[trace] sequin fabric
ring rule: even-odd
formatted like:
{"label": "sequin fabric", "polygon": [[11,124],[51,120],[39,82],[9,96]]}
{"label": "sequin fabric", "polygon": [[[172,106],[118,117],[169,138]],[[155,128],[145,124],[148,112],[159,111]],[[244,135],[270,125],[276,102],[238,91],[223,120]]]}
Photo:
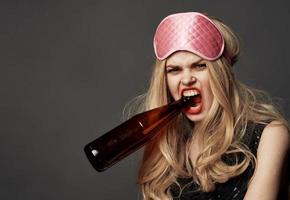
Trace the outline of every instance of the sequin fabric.
{"label": "sequin fabric", "polygon": [[179,13],[167,16],[168,17],[164,18],[158,26],[154,38],[154,49],[156,56],[159,60],[163,60],[176,51],[181,50],[186,50],[196,54],[201,57],[208,60],[215,60],[221,56],[223,52],[224,48],[224,40],[219,30],[209,18],[204,15],[200,13],[194,12],[188,12],[186,13]]}
{"label": "sequin fabric", "polygon": [[[253,175],[254,169],[252,166],[249,166],[245,172],[238,176],[231,179],[224,183],[220,183],[216,184],[216,189],[212,192],[202,192],[198,190],[198,185],[193,182],[191,178],[178,178],[177,181],[184,188],[181,192],[179,188],[176,184],[171,184],[170,191],[174,200],[242,200],[244,197],[247,190],[247,186],[248,182]],[[261,134],[265,126],[264,124],[250,124],[247,129],[247,133],[251,134],[251,139],[245,142],[247,145],[256,157],[258,145],[260,140]],[[229,162],[231,165],[231,159],[226,157],[225,162]]]}

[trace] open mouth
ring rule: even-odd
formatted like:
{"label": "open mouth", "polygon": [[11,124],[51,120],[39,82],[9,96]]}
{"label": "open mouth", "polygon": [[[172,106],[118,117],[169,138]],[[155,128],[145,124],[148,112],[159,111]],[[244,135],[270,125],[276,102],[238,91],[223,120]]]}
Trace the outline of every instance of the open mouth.
{"label": "open mouth", "polygon": [[186,97],[190,97],[191,99],[190,105],[185,108],[185,112],[191,114],[196,114],[200,112],[201,112],[202,106],[202,97],[199,90],[195,88],[193,89],[187,89],[182,92],[182,96]]}

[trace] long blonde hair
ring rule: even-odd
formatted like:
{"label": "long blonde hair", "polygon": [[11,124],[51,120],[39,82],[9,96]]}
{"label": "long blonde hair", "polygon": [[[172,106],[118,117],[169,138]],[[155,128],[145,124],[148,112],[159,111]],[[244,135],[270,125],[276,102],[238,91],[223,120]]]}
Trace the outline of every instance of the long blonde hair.
{"label": "long blonde hair", "polygon": [[[206,116],[198,126],[194,127],[193,137],[199,138],[198,142],[200,151],[199,155],[194,163],[190,159],[190,150],[193,144],[193,140],[187,137],[188,132],[192,132],[192,127],[188,119],[181,114],[168,126],[164,128],[158,138],[147,144],[144,150],[143,159],[139,172],[138,182],[145,200],[153,199],[156,200],[162,199],[163,200],[172,199],[169,188],[172,183],[176,182],[177,177],[192,177],[195,182],[199,185],[201,191],[211,191],[215,189],[215,183],[220,183],[225,182],[230,178],[238,175],[245,171],[249,166],[251,162],[255,163],[254,156],[243,142],[243,138],[251,136],[245,135],[248,122],[263,123],[267,121],[278,120],[287,126],[287,123],[264,92],[248,87],[237,80],[233,72],[232,62],[230,62],[223,56],[217,60],[212,62],[208,62],[208,67],[210,79],[210,85],[214,98],[210,110]],[[160,61],[156,60],[151,79],[150,86],[141,103],[137,112],[141,112],[150,109],[169,103],[172,99],[168,91],[166,81],[165,66],[166,60]],[[212,19],[221,32],[225,40],[225,54],[235,62],[239,54],[239,41],[230,28],[217,19]],[[222,156],[230,154],[237,158],[238,153],[242,153],[245,157],[241,162],[237,162],[233,165],[228,165],[222,160]]]}

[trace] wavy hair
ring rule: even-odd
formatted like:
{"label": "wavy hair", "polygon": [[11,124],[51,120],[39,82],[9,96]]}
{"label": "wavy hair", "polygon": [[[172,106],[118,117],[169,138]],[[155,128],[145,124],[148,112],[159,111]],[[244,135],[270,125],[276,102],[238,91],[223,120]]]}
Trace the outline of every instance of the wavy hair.
{"label": "wavy hair", "polygon": [[[192,177],[194,181],[198,184],[201,191],[213,191],[215,188],[215,183],[222,183],[242,173],[249,167],[250,163],[256,164],[255,157],[243,142],[245,138],[250,138],[250,135],[246,135],[246,129],[249,122],[260,123],[265,123],[269,121],[277,120],[289,127],[287,123],[266,93],[249,87],[237,80],[233,72],[232,64],[238,59],[239,53],[239,41],[230,28],[217,19],[212,18],[213,21],[220,30],[225,40],[225,53],[228,56],[221,56],[218,60],[211,62],[207,62],[210,80],[210,85],[214,98],[209,111],[205,118],[196,126],[192,125],[188,119],[181,113],[171,124],[164,128],[157,138],[145,146],[142,163],[139,171],[138,182],[143,195],[144,200],[154,199],[155,200],[163,200],[172,199],[170,192],[170,185],[177,183],[176,179],[179,177]],[[168,103],[173,100],[167,89],[165,66],[166,60],[156,60],[151,77],[150,86],[146,94],[139,98],[137,113],[158,107]],[[198,138],[199,148],[200,152],[197,158],[194,162],[190,159],[190,151],[193,144],[194,137]],[[232,165],[227,164],[222,158],[226,155],[234,156],[236,162]],[[239,154],[244,155],[242,160],[237,159]],[[188,134],[193,132],[192,137],[188,137]],[[229,57],[234,62],[228,62]]]}

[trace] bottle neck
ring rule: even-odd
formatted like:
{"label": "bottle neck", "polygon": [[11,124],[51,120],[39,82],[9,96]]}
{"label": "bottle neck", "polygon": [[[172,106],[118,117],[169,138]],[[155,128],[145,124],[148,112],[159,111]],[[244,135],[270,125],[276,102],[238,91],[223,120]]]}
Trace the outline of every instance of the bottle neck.
{"label": "bottle neck", "polygon": [[191,96],[182,96],[180,99],[169,104],[170,108],[171,106],[173,107],[177,106],[181,108],[188,106],[190,106],[193,102],[193,97]]}

